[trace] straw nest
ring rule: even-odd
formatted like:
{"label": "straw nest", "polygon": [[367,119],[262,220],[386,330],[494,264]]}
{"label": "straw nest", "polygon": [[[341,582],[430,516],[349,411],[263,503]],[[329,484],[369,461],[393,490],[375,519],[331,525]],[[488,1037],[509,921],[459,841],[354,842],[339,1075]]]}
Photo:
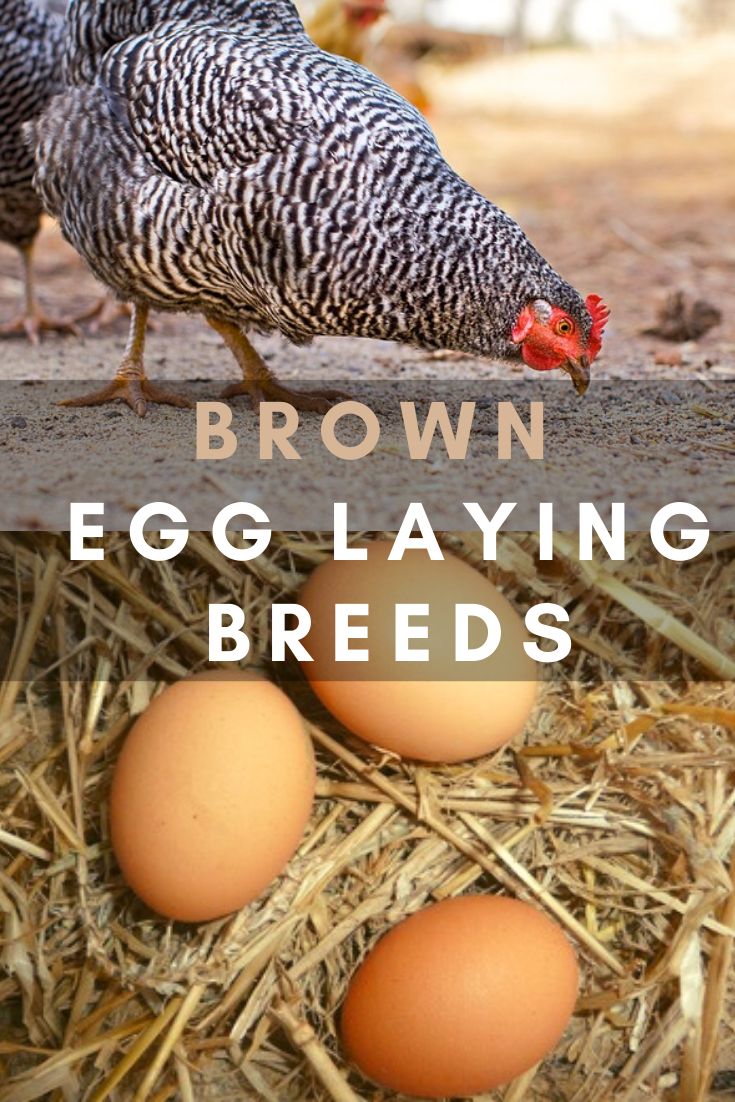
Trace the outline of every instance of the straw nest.
{"label": "straw nest", "polygon": [[559,1048],[541,1067],[493,1097],[584,1102],[669,1098],[685,1102],[732,1096],[735,1064],[730,963],[735,922],[735,812],[734,537],[714,538],[706,555],[684,568],[665,563],[633,539],[628,564],[615,570],[575,562],[572,540],[560,535],[553,569],[539,573],[532,535],[503,538],[497,564],[483,565],[475,536],[445,537],[445,543],[489,575],[523,609],[553,595],[571,610],[575,652],[565,672],[547,683],[523,743],[474,764],[432,768],[413,766],[356,744],[319,707],[302,681],[285,685],[310,723],[319,758],[318,797],[312,822],[298,855],[267,897],[234,918],[202,927],[182,928],[152,916],[123,888],[108,846],[106,796],[115,757],[129,724],[164,682],[183,676],[206,661],[207,604],[231,599],[247,608],[263,650],[269,604],[296,593],[304,576],[330,553],[326,538],[278,535],[269,554],[245,569],[225,563],[204,535],[192,535],[187,551],[171,564],[142,563],[122,537],[110,537],[104,563],[70,565],[63,537],[0,536],[0,652],[8,657],[0,703],[0,1102],[109,1100],[389,1100],[345,1064],[337,1033],[338,1009],[354,967],[388,926],[430,901],[468,892],[509,892],[546,908],[572,937],[582,960],[583,986],[577,1012]]}

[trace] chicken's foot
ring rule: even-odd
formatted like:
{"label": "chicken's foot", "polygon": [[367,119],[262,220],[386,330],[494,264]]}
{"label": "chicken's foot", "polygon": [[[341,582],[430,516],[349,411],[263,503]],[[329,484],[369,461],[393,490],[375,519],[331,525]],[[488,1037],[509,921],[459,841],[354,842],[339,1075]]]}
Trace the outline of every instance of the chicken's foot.
{"label": "chicken's foot", "polygon": [[215,331],[219,333],[234,356],[243,373],[243,381],[227,387],[221,395],[225,400],[242,395],[248,395],[256,411],[261,401],[276,401],[286,403],[301,411],[324,413],[337,402],[349,399],[349,395],[337,390],[307,392],[292,390],[279,382],[270,371],[247,337],[238,326],[207,315],[206,320]]}
{"label": "chicken's foot", "polygon": [[32,258],[34,246],[30,245],[19,249],[23,266],[24,292],[24,307],[20,316],[9,322],[0,324],[0,337],[26,336],[32,344],[37,345],[43,332],[55,332],[79,336],[80,332],[75,322],[80,319],[56,319],[46,315],[37,302]]}
{"label": "chicken's foot", "polygon": [[170,405],[182,408],[192,408],[191,400],[153,384],[146,376],[144,364],[144,349],[147,329],[148,307],[135,305],[132,309],[130,331],[125,354],[114,380],[104,388],[81,397],[64,400],[60,404],[64,406],[79,407],[98,406],[114,400],[124,400],[139,417],[145,417],[149,403]]}

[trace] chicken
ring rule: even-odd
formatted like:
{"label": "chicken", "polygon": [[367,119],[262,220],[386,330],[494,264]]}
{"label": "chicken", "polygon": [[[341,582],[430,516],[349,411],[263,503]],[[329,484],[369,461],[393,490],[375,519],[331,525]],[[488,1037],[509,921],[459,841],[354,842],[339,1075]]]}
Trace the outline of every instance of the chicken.
{"label": "chicken", "polygon": [[76,332],[72,320],[51,319],[45,315],[36,301],[32,258],[33,246],[41,225],[42,206],[32,186],[34,166],[33,157],[23,138],[22,125],[39,114],[50,100],[61,88],[61,57],[63,18],[48,12],[32,0],[4,0],[0,10],[0,240],[16,248],[22,259],[25,290],[24,306],[19,319],[0,325],[0,336],[26,334],[31,341],[37,342],[42,331]]}
{"label": "chicken", "polygon": [[315,43],[323,50],[363,64],[368,49],[373,28],[387,13],[387,0],[321,0],[311,18],[306,22],[306,31]]}
{"label": "chicken", "polygon": [[146,378],[142,359],[147,310],[201,312],[230,348],[243,373],[243,381],[225,392],[320,410],[336,396],[293,393],[274,378],[244,331],[279,331],[298,345],[324,334],[382,338],[428,349],[453,349],[484,357],[519,357],[536,370],[565,369],[581,394],[588,387],[591,363],[600,351],[608,311],[595,295],[585,301],[544,259],[513,220],[461,179],[442,157],[433,133],[419,113],[380,80],[352,62],[323,53],[307,36],[290,0],[105,0],[71,0],[66,71],[74,86],[56,98],[31,129],[37,160],[36,187],[68,238],[104,283],[136,307],[132,336],[122,367],[111,386],[78,402],[91,405],[119,396],[142,416],[150,400],[185,404],[185,399],[155,389]]}

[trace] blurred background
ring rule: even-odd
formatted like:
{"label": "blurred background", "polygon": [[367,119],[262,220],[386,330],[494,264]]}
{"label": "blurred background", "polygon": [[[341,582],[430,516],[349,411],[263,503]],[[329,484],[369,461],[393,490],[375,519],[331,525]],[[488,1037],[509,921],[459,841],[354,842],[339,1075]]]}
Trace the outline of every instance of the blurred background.
{"label": "blurred background", "polygon": [[[686,33],[719,30],[735,24],[735,6],[731,0],[636,0],[483,0],[392,0],[389,6],[392,14],[398,21],[452,28],[483,34],[498,35],[514,44],[607,43],[640,37],[658,39],[675,37]],[[308,19],[320,5],[320,0],[306,0],[299,4]]]}
{"label": "blurred background", "polygon": [[628,0],[487,0],[483,3],[476,0],[395,0],[395,14],[400,19],[419,20],[473,31],[499,34],[519,42],[609,42],[642,35],[656,38],[682,34],[688,29],[713,29],[735,21],[735,10],[731,0]]}

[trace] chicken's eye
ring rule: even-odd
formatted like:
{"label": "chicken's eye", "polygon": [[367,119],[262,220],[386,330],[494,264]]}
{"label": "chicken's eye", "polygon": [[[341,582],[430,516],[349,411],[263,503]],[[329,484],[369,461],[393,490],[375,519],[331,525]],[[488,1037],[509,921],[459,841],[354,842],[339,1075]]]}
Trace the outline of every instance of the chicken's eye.
{"label": "chicken's eye", "polygon": [[562,336],[570,336],[574,331],[574,325],[572,321],[568,319],[561,319],[556,326],[556,333]]}

